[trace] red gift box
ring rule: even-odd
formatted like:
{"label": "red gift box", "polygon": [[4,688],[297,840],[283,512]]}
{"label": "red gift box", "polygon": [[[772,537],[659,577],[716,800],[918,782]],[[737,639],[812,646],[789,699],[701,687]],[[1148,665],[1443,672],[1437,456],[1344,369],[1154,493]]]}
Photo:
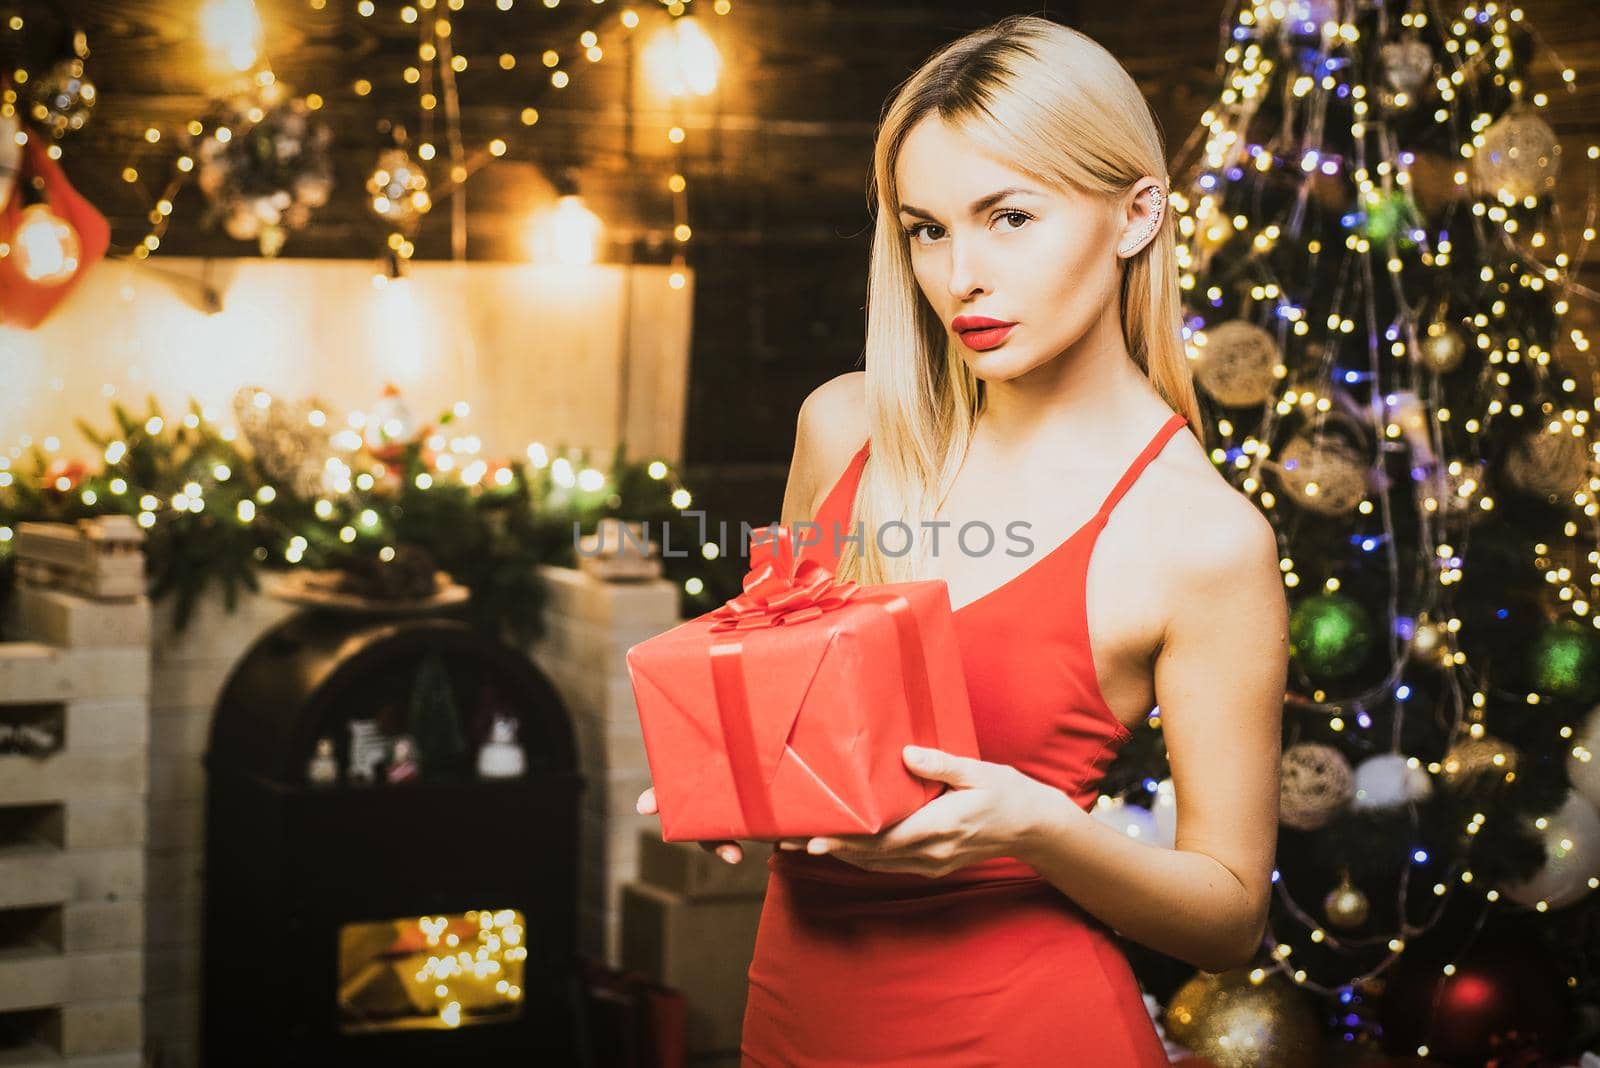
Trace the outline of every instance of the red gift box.
{"label": "red gift box", "polygon": [[947,585],[940,579],[865,586],[839,579],[814,559],[798,559],[789,530],[779,527],[755,531],[743,595],[626,651],[664,840],[761,839],[878,833],[944,792],[949,786],[917,777],[905,765],[901,748],[908,743],[977,758],[978,750]]}

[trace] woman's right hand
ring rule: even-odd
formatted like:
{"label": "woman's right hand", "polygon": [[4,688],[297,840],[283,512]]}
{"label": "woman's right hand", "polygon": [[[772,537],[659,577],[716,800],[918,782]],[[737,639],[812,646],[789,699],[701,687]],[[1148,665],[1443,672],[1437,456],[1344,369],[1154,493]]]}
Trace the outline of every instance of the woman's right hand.
{"label": "woman's right hand", "polygon": [[[697,841],[699,846],[709,852],[713,852],[729,864],[739,864],[742,859],[742,850],[736,841],[731,840]],[[636,802],[636,812],[646,815],[658,813],[653,786],[645,789]]]}

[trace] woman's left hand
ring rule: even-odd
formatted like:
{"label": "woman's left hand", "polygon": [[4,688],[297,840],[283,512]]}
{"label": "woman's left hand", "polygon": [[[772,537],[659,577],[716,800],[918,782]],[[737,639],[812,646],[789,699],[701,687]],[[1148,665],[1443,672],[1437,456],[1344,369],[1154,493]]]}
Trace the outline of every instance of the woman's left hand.
{"label": "woman's left hand", "polygon": [[919,777],[949,784],[952,788],[877,834],[778,840],[778,848],[830,854],[866,870],[941,877],[974,862],[1017,854],[1027,838],[1065,798],[1061,792],[1013,767],[931,749],[906,746],[902,754],[907,767]]}

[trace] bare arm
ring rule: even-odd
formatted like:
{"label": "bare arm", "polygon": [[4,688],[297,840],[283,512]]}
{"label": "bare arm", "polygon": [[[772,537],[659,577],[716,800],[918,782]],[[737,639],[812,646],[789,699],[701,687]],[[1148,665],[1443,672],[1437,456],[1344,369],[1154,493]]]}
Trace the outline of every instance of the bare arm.
{"label": "bare arm", "polygon": [[1131,939],[1212,972],[1247,965],[1260,943],[1267,920],[1277,830],[1282,706],[1287,666],[1287,613],[1271,526],[1250,504],[1246,513],[1231,509],[1229,521],[1209,526],[1220,535],[1196,546],[1155,662],[1155,686],[1177,801],[1177,829],[1174,849],[1136,840],[1099,821],[1057,791],[1017,855],[1086,910]]}

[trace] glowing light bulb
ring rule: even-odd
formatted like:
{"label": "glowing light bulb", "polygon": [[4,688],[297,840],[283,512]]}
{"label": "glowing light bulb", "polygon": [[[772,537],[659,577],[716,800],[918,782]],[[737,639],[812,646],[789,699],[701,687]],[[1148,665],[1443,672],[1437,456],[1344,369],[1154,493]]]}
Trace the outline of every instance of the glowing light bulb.
{"label": "glowing light bulb", "polygon": [[80,260],[80,243],[76,232],[69,223],[55,214],[46,203],[36,203],[24,209],[13,238],[10,256],[16,260],[18,270],[29,280],[42,285],[58,285],[70,279],[77,271]]}
{"label": "glowing light bulb", "polygon": [[203,43],[218,64],[239,72],[248,71],[253,67],[259,55],[263,39],[262,25],[253,0],[208,0],[200,13],[200,32]]}
{"label": "glowing light bulb", "polygon": [[699,21],[690,15],[676,19],[652,38],[643,55],[646,74],[659,93],[670,98],[690,95],[707,96],[716,89],[721,69],[720,51]]}
{"label": "glowing light bulb", "polygon": [[568,264],[589,264],[595,261],[598,242],[603,229],[602,220],[585,206],[579,195],[567,195],[559,198],[554,207],[536,217],[527,241],[535,261]]}

